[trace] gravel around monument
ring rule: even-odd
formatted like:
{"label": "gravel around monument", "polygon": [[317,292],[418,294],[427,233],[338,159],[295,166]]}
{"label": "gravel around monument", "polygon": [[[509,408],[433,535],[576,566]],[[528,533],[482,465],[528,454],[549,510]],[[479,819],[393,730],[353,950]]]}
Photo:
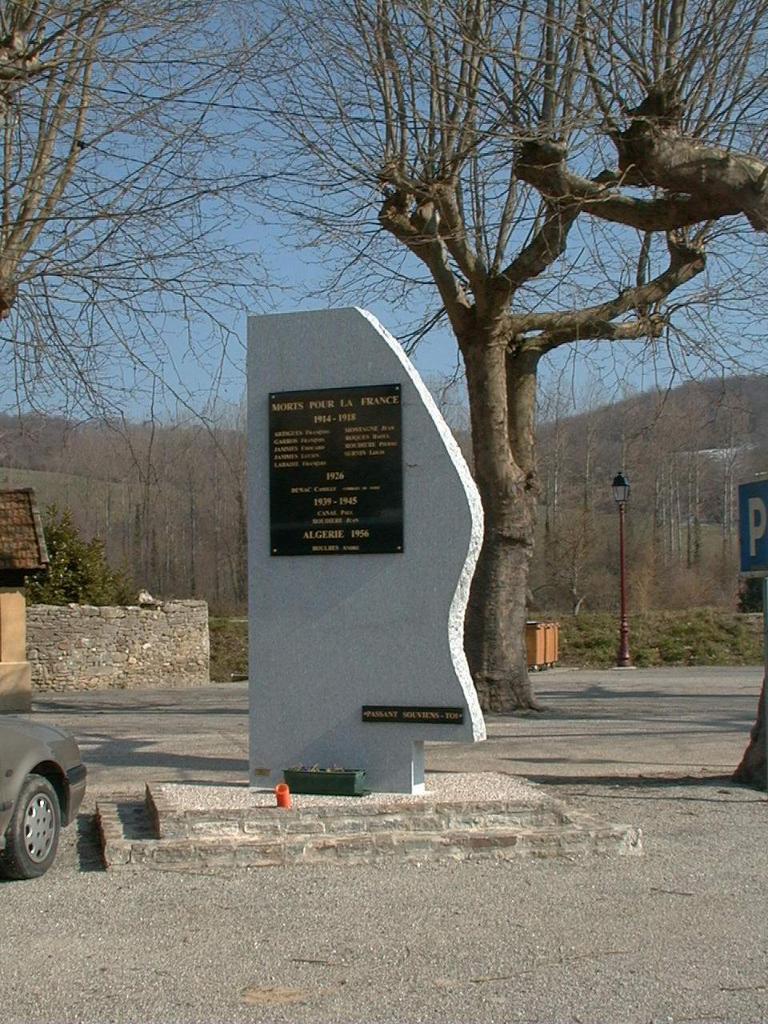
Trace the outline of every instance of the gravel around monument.
{"label": "gravel around monument", "polygon": [[569,805],[604,820],[631,822],[643,829],[644,855],[628,857],[433,864],[158,871],[111,875],[101,870],[91,816],[95,801],[107,795],[139,796],[146,782],[242,783],[247,767],[245,686],[223,686],[194,690],[45,695],[34,712],[75,732],[89,764],[91,787],[78,832],[68,837],[58,862],[44,880],[3,885],[3,962],[0,998],[7,1024],[160,1024],[296,1022],[426,1022],[443,1024],[507,1022],[755,1022],[768,1018],[768,943],[766,885],[768,822],[766,794],[736,787],[727,780],[743,749],[757,701],[761,673],[758,668],[587,673],[554,671],[540,677],[539,693],[552,710],[543,716],[489,718],[489,742],[468,747],[430,746],[427,767],[436,772],[495,771],[519,776]]}

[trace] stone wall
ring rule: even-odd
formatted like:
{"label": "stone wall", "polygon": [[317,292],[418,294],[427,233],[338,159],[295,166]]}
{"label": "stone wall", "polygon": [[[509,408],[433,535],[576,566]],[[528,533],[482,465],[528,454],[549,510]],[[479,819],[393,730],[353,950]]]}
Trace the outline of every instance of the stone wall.
{"label": "stone wall", "polygon": [[30,605],[27,610],[27,656],[31,664],[33,690],[71,690],[152,687],[189,687],[207,684],[209,680],[209,640],[207,603],[200,601],[169,601],[153,607],[114,607]]}

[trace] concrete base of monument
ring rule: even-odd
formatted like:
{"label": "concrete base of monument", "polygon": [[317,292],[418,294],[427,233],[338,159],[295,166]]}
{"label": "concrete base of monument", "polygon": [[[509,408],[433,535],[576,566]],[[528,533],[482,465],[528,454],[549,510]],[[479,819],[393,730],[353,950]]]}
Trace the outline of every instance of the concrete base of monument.
{"label": "concrete base of monument", "polygon": [[245,786],[149,784],[144,804],[101,800],[97,809],[105,864],[109,868],[179,868],[200,869],[373,863],[392,858],[408,863],[488,859],[543,858],[642,853],[640,830],[630,825],[606,824],[549,798],[544,789],[505,775],[490,773],[460,774],[427,773],[426,793],[417,796],[375,793],[364,797],[294,796],[292,809],[278,808],[272,791],[255,791]]}

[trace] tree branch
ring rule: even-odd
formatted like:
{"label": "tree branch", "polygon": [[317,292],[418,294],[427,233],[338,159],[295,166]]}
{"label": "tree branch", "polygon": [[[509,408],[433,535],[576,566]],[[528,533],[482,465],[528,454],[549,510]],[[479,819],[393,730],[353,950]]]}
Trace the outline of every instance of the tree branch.
{"label": "tree branch", "polygon": [[611,300],[589,307],[557,313],[531,314],[511,317],[511,330],[518,340],[528,332],[537,331],[537,335],[525,338],[521,343],[547,352],[569,342],[586,339],[616,340],[637,338],[646,334],[657,337],[664,326],[664,318],[658,314],[644,314],[636,320],[616,323],[616,319],[634,310],[644,311],[663,301],[667,296],[703,271],[706,263],[704,252],[669,235],[667,240],[670,259],[666,270],[645,284],[623,290]]}
{"label": "tree branch", "polygon": [[537,349],[543,354],[561,345],[577,341],[595,340],[604,341],[636,340],[647,337],[656,338],[660,337],[667,323],[665,318],[657,313],[638,319],[616,323],[597,319],[592,322],[569,331],[544,332],[526,337],[525,346]]}
{"label": "tree branch", "polygon": [[558,200],[544,202],[544,224],[536,233],[531,241],[520,252],[501,274],[508,289],[508,298],[523,284],[544,272],[550,266],[562,255],[566,248],[567,236],[581,209],[581,203]]}
{"label": "tree branch", "polygon": [[415,198],[410,194],[400,190],[392,190],[385,198],[380,209],[378,218],[381,226],[403,244],[426,265],[433,277],[450,320],[457,333],[466,331],[470,310],[470,302],[462,285],[450,268],[445,244],[439,235],[437,211],[433,204],[422,204],[409,214]]}
{"label": "tree branch", "polygon": [[768,231],[768,163],[758,157],[704,144],[685,137],[673,127],[664,126],[662,120],[652,117],[636,117],[625,131],[612,135],[618,154],[619,169],[624,172],[631,168],[634,176],[640,176],[647,185],[678,193],[685,193],[705,211],[700,220],[724,215],[718,211],[724,208],[729,212],[742,213],[756,231]]}
{"label": "tree branch", "polygon": [[[710,219],[739,214],[743,209],[736,197],[725,192],[715,195],[702,190],[700,194],[683,195],[675,194],[648,200],[623,195],[612,186],[623,181],[611,175],[608,186],[602,180],[590,179],[574,173],[567,168],[565,146],[551,142],[529,141],[523,145],[516,169],[519,178],[534,187],[545,196],[554,200],[579,200],[581,210],[587,214],[644,231],[671,231]],[[659,180],[652,183],[664,187]]]}
{"label": "tree branch", "polygon": [[467,240],[465,219],[460,208],[455,185],[437,184],[432,190],[440,217],[438,228],[440,236],[460,269],[475,290],[478,284],[478,261]]}

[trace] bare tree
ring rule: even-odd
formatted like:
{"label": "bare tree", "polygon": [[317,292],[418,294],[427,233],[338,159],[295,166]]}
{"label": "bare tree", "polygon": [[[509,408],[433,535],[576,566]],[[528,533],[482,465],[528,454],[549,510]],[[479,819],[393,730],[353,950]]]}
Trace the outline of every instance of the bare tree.
{"label": "bare tree", "polygon": [[49,404],[72,411],[122,408],[156,377],[171,385],[178,380],[184,340],[201,340],[192,358],[205,360],[212,375],[220,373],[235,314],[258,277],[258,261],[235,238],[242,210],[258,176],[255,160],[239,158],[248,138],[244,121],[234,113],[239,78],[248,62],[258,59],[258,30],[249,25],[248,49],[244,44],[243,2],[232,0],[39,0],[0,3],[0,124],[2,180],[0,202],[0,349],[6,370],[0,389],[0,405]]}
{"label": "bare tree", "polygon": [[355,294],[377,288],[393,299],[425,284],[432,298],[423,323],[442,315],[453,331],[467,373],[475,472],[486,512],[486,537],[472,592],[466,632],[467,651],[482,704],[493,711],[536,706],[527,677],[522,639],[538,485],[534,439],[535,393],[541,359],[567,343],[636,341],[677,351],[681,365],[699,355],[715,332],[703,333],[694,300],[713,316],[728,284],[732,302],[744,301],[748,285],[727,261],[707,267],[707,251],[731,254],[731,231],[741,232],[740,245],[767,226],[766,165],[757,155],[764,141],[765,0],[600,0],[548,0],[537,5],[521,0],[316,0],[283,5],[285,73],[272,79],[272,142],[285,175],[286,189],[273,200],[315,226],[317,240],[351,249]]}

